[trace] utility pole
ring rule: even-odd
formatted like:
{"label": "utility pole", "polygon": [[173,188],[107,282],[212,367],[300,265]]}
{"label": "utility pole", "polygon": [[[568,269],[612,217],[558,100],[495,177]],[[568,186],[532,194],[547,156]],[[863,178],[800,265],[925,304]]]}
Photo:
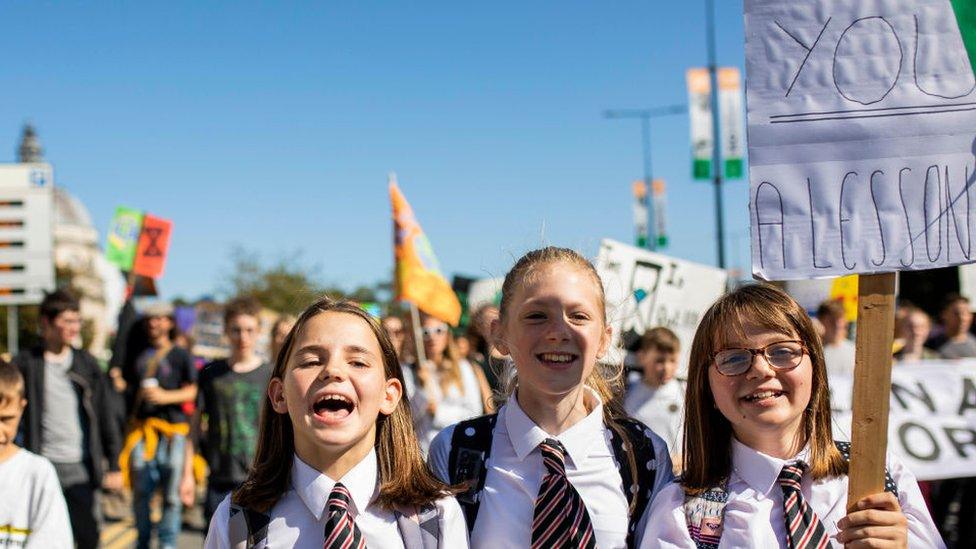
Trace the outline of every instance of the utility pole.
{"label": "utility pole", "polygon": [[[641,123],[643,166],[643,178],[647,191],[645,197],[645,206],[651,217],[654,211],[651,202],[653,194],[652,190],[653,178],[651,134],[651,128],[650,119],[658,117],[685,113],[688,108],[684,105],[671,105],[661,107],[638,109],[617,109],[604,111],[603,116],[608,119],[640,119]],[[649,249],[655,250],[657,246],[657,236],[654,229],[655,225],[653,219],[648,219],[648,235],[647,244]]]}
{"label": "utility pole", "polygon": [[710,78],[712,127],[713,132],[712,141],[713,152],[712,165],[714,180],[715,205],[717,233],[717,249],[718,267],[724,269],[726,265],[724,243],[724,214],[722,198],[722,163],[719,103],[718,97],[719,93],[717,70],[714,17],[714,0],[706,0],[706,24],[708,59],[708,69]]}

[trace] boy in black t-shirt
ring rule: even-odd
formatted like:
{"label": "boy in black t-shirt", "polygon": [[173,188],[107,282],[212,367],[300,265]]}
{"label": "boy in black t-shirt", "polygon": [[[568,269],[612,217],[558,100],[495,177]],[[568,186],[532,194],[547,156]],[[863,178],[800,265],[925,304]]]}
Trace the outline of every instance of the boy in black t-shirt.
{"label": "boy in black t-shirt", "polygon": [[187,417],[183,410],[183,403],[195,400],[197,393],[197,373],[192,358],[186,350],[173,345],[172,337],[175,324],[171,304],[157,303],[145,308],[146,328],[150,346],[125,365],[123,372],[129,415],[129,428],[120,462],[123,473],[132,486],[135,521],[138,533],[137,548],[149,548],[152,531],[152,522],[150,516],[150,500],[158,488],[163,490],[163,515],[157,527],[160,547],[175,547],[181,527],[181,503],[178,490],[183,466],[185,441],[190,429]]}
{"label": "boy in black t-shirt", "polygon": [[260,326],[260,304],[251,298],[238,298],[226,304],[224,316],[224,330],[230,344],[231,354],[228,359],[217,360],[206,365],[200,374],[197,411],[193,423],[193,436],[186,449],[186,457],[180,491],[181,498],[188,505],[193,502],[194,490],[192,459],[195,445],[199,447],[210,469],[208,479],[204,515],[208,523],[221,500],[247,478],[255,450],[260,409],[266,393],[272,367],[255,353]]}

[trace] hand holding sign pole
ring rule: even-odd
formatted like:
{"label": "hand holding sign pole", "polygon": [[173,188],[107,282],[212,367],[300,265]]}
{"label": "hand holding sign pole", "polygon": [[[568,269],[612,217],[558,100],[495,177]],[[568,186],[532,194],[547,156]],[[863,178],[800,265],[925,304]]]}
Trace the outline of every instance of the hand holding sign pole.
{"label": "hand holding sign pole", "polygon": [[882,489],[885,463],[895,280],[895,271],[928,269],[975,262],[973,239],[976,228],[976,161],[976,77],[963,39],[974,34],[961,31],[955,8],[969,4],[952,0],[926,0],[874,3],[833,0],[745,0],[752,254],[754,275],[770,281],[860,274],[853,408],[852,455],[848,506]]}

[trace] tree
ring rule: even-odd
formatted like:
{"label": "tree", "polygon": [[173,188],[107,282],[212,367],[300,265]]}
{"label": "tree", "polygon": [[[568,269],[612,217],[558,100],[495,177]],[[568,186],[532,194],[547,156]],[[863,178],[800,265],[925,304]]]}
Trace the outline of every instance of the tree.
{"label": "tree", "polygon": [[328,287],[319,280],[315,274],[316,268],[305,263],[300,252],[295,252],[269,264],[263,263],[257,254],[237,245],[231,252],[232,269],[226,279],[222,293],[232,297],[253,297],[266,307],[281,313],[298,314],[310,303],[316,299],[325,295],[339,297],[343,292],[337,288]]}

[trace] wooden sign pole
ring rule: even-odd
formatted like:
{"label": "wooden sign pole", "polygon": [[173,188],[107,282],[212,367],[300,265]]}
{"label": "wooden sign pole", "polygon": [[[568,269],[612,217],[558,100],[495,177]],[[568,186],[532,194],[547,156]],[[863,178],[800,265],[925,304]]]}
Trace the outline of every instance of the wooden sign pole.
{"label": "wooden sign pole", "polygon": [[858,276],[858,305],[855,366],[853,385],[851,453],[847,510],[852,513],[858,500],[866,496],[883,492],[886,460],[889,406],[891,387],[892,346],[894,330],[895,288],[896,272]]}

